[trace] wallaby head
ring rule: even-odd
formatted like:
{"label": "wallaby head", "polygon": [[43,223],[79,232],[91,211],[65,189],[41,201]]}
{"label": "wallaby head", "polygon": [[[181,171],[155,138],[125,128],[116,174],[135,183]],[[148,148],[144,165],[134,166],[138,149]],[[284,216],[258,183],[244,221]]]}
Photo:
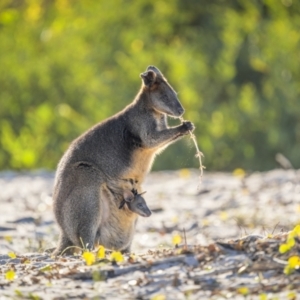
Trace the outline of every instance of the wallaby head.
{"label": "wallaby head", "polygon": [[164,113],[172,117],[179,117],[185,112],[178,98],[176,93],[161,72],[157,68],[153,66],[149,66],[145,72],[140,75],[143,81],[144,87],[146,89],[149,91],[149,96],[150,104],[154,110],[159,112]]}

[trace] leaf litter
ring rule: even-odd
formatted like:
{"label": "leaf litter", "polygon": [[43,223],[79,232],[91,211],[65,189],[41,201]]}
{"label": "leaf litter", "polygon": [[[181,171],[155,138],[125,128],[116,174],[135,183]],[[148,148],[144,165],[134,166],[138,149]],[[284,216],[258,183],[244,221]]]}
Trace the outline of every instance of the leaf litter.
{"label": "leaf litter", "polygon": [[[99,297],[103,299],[115,298],[120,299],[194,299],[244,298],[251,295],[251,299],[269,299],[276,298],[295,299],[300,290],[300,256],[299,212],[300,198],[299,171],[276,170],[264,173],[242,174],[240,170],[234,174],[216,173],[207,173],[202,182],[201,189],[197,191],[197,171],[190,170],[180,177],[180,172],[159,172],[150,174],[146,183],[149,194],[148,205],[158,211],[148,220],[140,218],[133,246],[133,253],[125,254],[109,251],[102,246],[93,252],[84,252],[75,256],[68,256],[55,258],[43,250],[56,246],[57,233],[52,214],[49,199],[53,182],[53,174],[26,175],[10,174],[8,179],[6,174],[0,175],[1,185],[5,187],[0,193],[0,209],[5,214],[0,224],[3,228],[14,225],[12,230],[0,231],[0,294],[7,298],[51,299],[88,298]],[[18,220],[26,220],[32,213],[40,222],[14,222]],[[17,203],[22,208],[16,211]]]}

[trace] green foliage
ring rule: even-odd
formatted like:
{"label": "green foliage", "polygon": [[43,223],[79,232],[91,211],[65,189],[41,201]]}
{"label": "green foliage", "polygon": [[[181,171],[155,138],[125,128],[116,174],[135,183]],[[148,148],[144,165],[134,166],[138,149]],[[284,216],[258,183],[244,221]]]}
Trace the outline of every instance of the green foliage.
{"label": "green foliage", "polygon": [[[195,122],[200,150],[205,154],[205,164],[208,170],[237,168],[265,170],[276,166],[274,156],[279,151],[289,158],[294,166],[299,167],[300,121],[299,117],[300,75],[300,24],[299,20],[300,2],[288,0],[275,1],[219,0],[208,1],[182,0],[169,1],[81,0],[76,1],[64,0],[49,1],[43,0],[14,1],[6,0],[0,2],[0,169],[54,168],[70,141],[94,124],[120,110],[132,100],[140,85],[139,75],[150,63],[158,66],[178,92],[186,111],[184,118]],[[169,148],[154,165],[159,169],[197,166],[197,160],[192,158],[194,151],[188,141]]]}

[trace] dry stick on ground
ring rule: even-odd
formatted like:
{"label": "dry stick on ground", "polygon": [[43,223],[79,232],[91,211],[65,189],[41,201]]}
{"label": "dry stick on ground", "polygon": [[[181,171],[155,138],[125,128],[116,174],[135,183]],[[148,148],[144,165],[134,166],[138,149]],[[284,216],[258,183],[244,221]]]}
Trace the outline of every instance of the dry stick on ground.
{"label": "dry stick on ground", "polygon": [[182,249],[187,250],[187,241],[185,228],[183,228],[184,240],[184,248]]}
{"label": "dry stick on ground", "polygon": [[[204,168],[205,170],[205,166],[202,165],[202,157],[204,157],[204,154],[200,151],[197,143],[196,136],[190,131],[189,130],[190,138],[192,139],[196,149],[196,155],[194,156],[198,157],[199,161],[200,177],[200,183],[202,183],[203,171]],[[182,118],[184,117],[180,117],[180,121],[183,123],[185,120]]]}

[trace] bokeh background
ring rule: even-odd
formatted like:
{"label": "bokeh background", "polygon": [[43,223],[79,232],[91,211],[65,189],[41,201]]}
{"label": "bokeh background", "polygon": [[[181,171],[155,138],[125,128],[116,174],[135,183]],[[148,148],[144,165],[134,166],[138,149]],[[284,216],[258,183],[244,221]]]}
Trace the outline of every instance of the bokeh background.
{"label": "bokeh background", "polygon": [[[115,113],[131,102],[141,85],[139,75],[151,63],[160,69],[179,94],[180,99],[186,110],[185,117],[196,125],[196,134],[201,151],[205,154],[205,164],[208,170],[231,170],[239,167],[248,170],[267,170],[277,167],[275,155],[281,153],[290,160],[294,167],[300,168],[300,1],[292,0],[183,0],[161,1],[140,0],[136,1],[116,0],[55,0],[0,0],[0,169],[15,169],[19,170],[40,168],[55,169],[60,158],[72,140],[94,124]],[[155,162],[154,169],[167,169],[197,167],[194,145],[187,139],[169,147]]]}

